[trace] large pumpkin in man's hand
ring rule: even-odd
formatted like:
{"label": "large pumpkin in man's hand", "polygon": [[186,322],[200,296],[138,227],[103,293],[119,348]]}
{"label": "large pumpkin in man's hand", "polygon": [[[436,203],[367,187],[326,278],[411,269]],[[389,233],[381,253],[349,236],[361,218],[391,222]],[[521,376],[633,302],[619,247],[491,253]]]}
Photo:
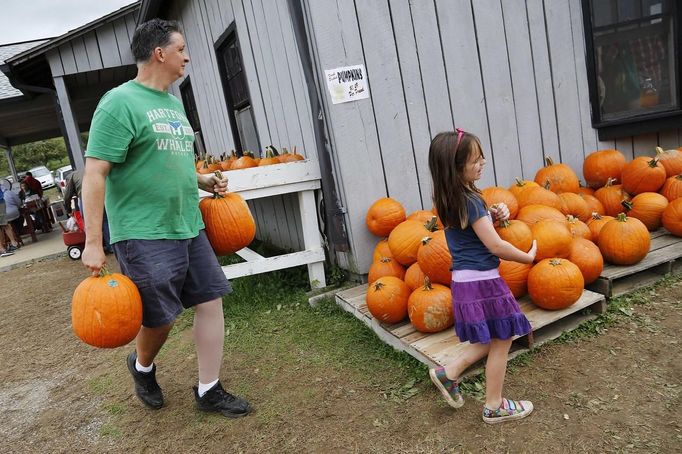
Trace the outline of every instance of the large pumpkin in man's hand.
{"label": "large pumpkin in man's hand", "polygon": [[142,320],[142,306],[141,297],[135,284],[127,277],[118,273],[109,273],[104,269],[97,277],[91,276],[82,281],[75,290],[72,300],[72,326],[75,334],[84,342],[95,347],[108,348],[113,348],[125,345],[135,338],[141,326]]}
{"label": "large pumpkin in man's hand", "polygon": [[217,194],[212,197],[203,198],[200,202],[199,207],[204,221],[207,237],[217,256],[229,255],[247,246],[253,241],[256,231],[255,222],[248,206],[240,195],[233,193],[227,193],[222,196]]}

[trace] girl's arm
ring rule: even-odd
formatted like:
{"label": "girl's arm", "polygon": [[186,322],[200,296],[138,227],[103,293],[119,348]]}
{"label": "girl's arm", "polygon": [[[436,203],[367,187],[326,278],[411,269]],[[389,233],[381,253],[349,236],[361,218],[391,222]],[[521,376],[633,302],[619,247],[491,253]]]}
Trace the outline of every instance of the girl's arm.
{"label": "girl's arm", "polygon": [[537,245],[534,239],[530,250],[526,252],[521,251],[510,243],[500,238],[491,221],[486,215],[473,222],[472,227],[478,237],[488,249],[493,254],[502,259],[522,263],[532,263],[535,258]]}

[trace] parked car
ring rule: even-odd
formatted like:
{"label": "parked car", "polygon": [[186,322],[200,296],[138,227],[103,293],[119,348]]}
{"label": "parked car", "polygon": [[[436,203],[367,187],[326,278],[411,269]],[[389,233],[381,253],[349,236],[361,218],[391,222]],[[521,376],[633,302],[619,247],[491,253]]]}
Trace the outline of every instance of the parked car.
{"label": "parked car", "polygon": [[51,188],[55,186],[55,180],[53,175],[51,171],[45,166],[38,166],[33,168],[29,169],[34,178],[40,182],[43,189]]}
{"label": "parked car", "polygon": [[55,182],[61,194],[63,195],[66,183],[68,177],[73,171],[72,165],[68,165],[58,168],[55,172]]}

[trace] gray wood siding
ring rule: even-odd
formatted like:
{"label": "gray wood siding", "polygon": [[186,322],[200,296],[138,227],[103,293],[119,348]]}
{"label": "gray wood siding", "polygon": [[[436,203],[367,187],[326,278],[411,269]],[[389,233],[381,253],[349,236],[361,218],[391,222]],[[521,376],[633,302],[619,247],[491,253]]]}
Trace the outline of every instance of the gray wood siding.
{"label": "gray wood siding", "polygon": [[[295,144],[298,152],[311,159],[317,160],[316,150],[309,99],[300,59],[286,2],[274,0],[194,0],[185,2],[177,1],[170,6],[169,16],[181,23],[190,59],[186,71],[190,79],[196,102],[207,152],[213,155],[228,153],[235,148],[214,45],[231,24],[235,24],[242,55],[242,62],[249,89],[255,123],[262,148],[271,144],[280,149],[285,147],[291,150]],[[257,223],[257,238],[286,249],[299,250],[303,247],[296,194],[248,201]],[[180,98],[179,81],[170,90]]]}
{"label": "gray wood siding", "polygon": [[134,59],[130,50],[130,45],[134,31],[135,20],[138,12],[135,10],[112,21],[103,24],[95,30],[73,38],[54,49],[47,52],[47,57],[53,77],[80,73],[107,68],[114,68],[123,65],[134,64]]}
{"label": "gray wood siding", "polygon": [[569,164],[581,176],[584,157],[596,149],[617,148],[629,158],[652,153],[655,146],[678,147],[682,138],[677,130],[601,142],[591,124],[581,0],[303,0],[318,78],[324,82],[324,70],[348,65],[365,64],[371,98],[334,106],[324,85],[323,100],[334,152],[333,161],[347,217],[352,253],[341,261],[355,272],[366,273],[371,262],[371,251],[378,240],[367,231],[364,220],[367,209],[377,198],[390,196],[400,201],[408,211],[431,208],[431,183],[427,163],[429,139],[439,132],[458,126],[479,135],[489,162],[478,187],[495,184],[508,187],[516,176],[532,179],[546,157]]}

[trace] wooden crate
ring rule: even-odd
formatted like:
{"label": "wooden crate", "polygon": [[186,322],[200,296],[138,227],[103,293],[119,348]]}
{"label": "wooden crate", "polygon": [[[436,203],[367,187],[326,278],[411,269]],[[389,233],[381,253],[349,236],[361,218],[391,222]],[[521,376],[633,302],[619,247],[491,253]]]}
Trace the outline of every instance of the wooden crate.
{"label": "wooden crate", "polygon": [[642,261],[632,266],[621,266],[606,264],[599,278],[594,282],[585,287],[590,290],[602,294],[608,298],[616,297],[637,289],[651,284],[662,278],[666,274],[677,271],[682,257],[682,238],[676,237],[662,228],[651,233],[651,240],[650,251]]}
{"label": "wooden crate", "polygon": [[[371,316],[365,302],[368,285],[365,284],[336,293],[336,301],[342,308],[351,313],[368,326],[386,343],[399,350],[404,351],[430,367],[449,363],[472,346],[467,342],[460,342],[452,328],[438,333],[430,334],[417,332],[409,321],[390,325],[379,322]],[[541,343],[558,336],[550,328],[563,320],[562,330],[574,329],[579,323],[604,311],[606,307],[604,296],[585,289],[579,301],[567,309],[556,311],[549,311],[538,308],[526,297],[519,299],[521,308],[528,318],[533,328],[534,336],[523,336],[515,341],[510,352],[510,358],[515,356]],[[465,375],[476,373],[481,365],[475,365]],[[583,313],[587,311],[592,311],[589,315]]]}

